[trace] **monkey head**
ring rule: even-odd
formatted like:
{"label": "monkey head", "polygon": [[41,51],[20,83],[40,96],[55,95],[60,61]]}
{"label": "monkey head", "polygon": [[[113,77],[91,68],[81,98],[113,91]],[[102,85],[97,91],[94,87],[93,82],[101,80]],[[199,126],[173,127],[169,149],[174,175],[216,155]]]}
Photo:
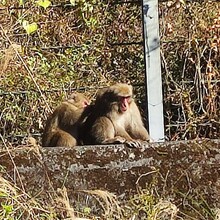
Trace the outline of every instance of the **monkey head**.
{"label": "monkey head", "polygon": [[129,108],[130,103],[133,101],[133,97],[132,99],[133,93],[133,89],[131,85],[121,83],[117,83],[117,84],[111,86],[107,88],[100,90],[97,96],[96,102],[99,107],[101,106],[108,111],[115,109],[114,110],[119,113],[125,113]]}
{"label": "monkey head", "polygon": [[132,98],[133,94],[133,89],[131,85],[119,83],[115,85],[114,84],[113,89],[115,96],[117,96],[118,100],[118,110],[121,114],[122,113],[126,112],[129,108],[130,104],[133,100]]}
{"label": "monkey head", "polygon": [[68,98],[68,102],[79,108],[86,108],[90,103],[90,102],[84,95],[80,93],[75,92],[71,94]]}

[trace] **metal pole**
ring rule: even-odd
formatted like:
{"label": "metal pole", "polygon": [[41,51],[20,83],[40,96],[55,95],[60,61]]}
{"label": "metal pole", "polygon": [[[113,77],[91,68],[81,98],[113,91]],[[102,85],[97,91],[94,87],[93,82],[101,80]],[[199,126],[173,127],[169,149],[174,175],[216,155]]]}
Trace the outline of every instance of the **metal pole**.
{"label": "metal pole", "polygon": [[142,10],[143,16],[143,32],[144,38],[145,60],[145,69],[147,90],[148,108],[149,132],[151,139],[155,142],[164,142],[164,124],[163,109],[162,86],[161,71],[160,50],[159,29],[158,6],[158,0],[143,0]]}

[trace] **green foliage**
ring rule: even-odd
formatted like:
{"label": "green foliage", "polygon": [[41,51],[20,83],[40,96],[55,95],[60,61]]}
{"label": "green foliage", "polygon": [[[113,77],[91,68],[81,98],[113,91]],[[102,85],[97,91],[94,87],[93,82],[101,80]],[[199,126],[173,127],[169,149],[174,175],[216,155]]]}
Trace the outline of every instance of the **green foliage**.
{"label": "green foliage", "polygon": [[3,219],[11,220],[14,218],[10,217],[10,216],[13,211],[13,206],[12,205],[2,204],[1,205],[3,209],[3,211],[2,215]]}
{"label": "green foliage", "polygon": [[19,0],[19,4],[20,6],[24,5],[25,0]]}
{"label": "green foliage", "polygon": [[158,201],[158,199],[150,192],[147,189],[142,191],[141,192],[133,197],[129,202],[129,207],[132,207],[132,211],[136,213],[137,216],[142,216],[139,218],[143,219],[144,217],[147,218],[147,217],[152,215],[153,209],[153,208],[156,204]]}
{"label": "green foliage", "polygon": [[36,4],[44,8],[45,9],[46,9],[51,5],[51,1],[47,0],[39,0],[35,2],[37,3]]}
{"label": "green foliage", "polygon": [[25,20],[23,20],[22,25],[25,30],[26,30],[27,34],[30,34],[34,32],[38,29],[37,23],[33,22],[34,23],[29,24],[29,22]]}

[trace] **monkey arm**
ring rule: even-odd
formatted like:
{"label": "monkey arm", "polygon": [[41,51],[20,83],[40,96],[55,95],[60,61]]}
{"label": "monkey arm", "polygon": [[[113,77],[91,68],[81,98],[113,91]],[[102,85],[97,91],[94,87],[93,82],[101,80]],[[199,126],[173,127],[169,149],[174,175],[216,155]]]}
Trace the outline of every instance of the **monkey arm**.
{"label": "monkey arm", "polygon": [[114,126],[116,132],[115,136],[119,136],[124,138],[124,139],[128,141],[132,141],[133,139],[129,134],[124,128],[124,127],[119,126],[115,125]]}
{"label": "monkey arm", "polygon": [[92,127],[91,132],[92,139],[94,140],[94,144],[108,144],[121,143],[125,143],[127,139],[131,140],[132,139],[126,131],[122,131],[124,130],[117,127],[116,127],[108,117],[102,116],[103,117],[99,117],[95,122]]}
{"label": "monkey arm", "polygon": [[133,127],[131,134],[132,138],[137,139],[144,141],[149,141],[150,137],[149,139],[149,135],[146,129],[143,125],[139,125],[138,128],[139,129],[134,129]]}
{"label": "monkey arm", "polygon": [[137,137],[130,136],[129,133],[128,133],[123,129],[118,127],[116,130],[117,130],[117,135],[119,135],[115,137],[115,138],[119,137],[124,139],[124,141],[119,143],[123,143],[125,144],[129,147],[134,148],[139,148],[141,146],[142,142],[139,140],[141,140],[138,135],[138,139]]}
{"label": "monkey arm", "polygon": [[57,128],[57,130],[52,137],[50,142],[50,146],[53,147],[59,146],[60,147],[64,147],[62,146],[69,147],[73,147],[77,145],[77,141],[75,137],[74,137],[70,134],[69,133]]}
{"label": "monkey arm", "polygon": [[111,121],[108,117],[103,116],[98,118],[97,118],[94,123],[91,129],[91,131],[90,133],[93,140],[94,144],[102,144],[115,143],[110,140],[114,139],[115,135],[115,130],[113,125]]}
{"label": "monkey arm", "polygon": [[132,111],[133,109],[134,114],[131,115],[131,119],[132,117],[130,124],[128,126],[129,134],[130,134],[132,138],[137,139],[144,141],[149,141],[149,136],[148,132],[144,126],[140,112],[138,108],[138,107],[135,102],[132,102],[131,107]]}

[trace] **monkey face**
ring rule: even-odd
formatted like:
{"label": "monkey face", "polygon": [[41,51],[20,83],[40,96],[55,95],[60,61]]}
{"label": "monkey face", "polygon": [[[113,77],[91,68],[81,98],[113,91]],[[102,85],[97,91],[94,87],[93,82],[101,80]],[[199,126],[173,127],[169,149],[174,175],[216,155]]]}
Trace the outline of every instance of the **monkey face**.
{"label": "monkey face", "polygon": [[122,113],[128,110],[129,106],[131,102],[131,97],[129,96],[125,97],[119,96],[118,98],[119,106],[120,113],[121,111]]}

